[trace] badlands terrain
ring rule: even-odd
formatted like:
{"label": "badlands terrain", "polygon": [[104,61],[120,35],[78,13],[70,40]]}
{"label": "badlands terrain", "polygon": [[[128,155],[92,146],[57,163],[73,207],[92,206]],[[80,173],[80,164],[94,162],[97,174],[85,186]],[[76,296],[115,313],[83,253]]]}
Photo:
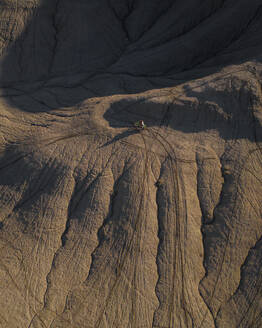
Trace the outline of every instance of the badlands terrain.
{"label": "badlands terrain", "polygon": [[[0,328],[262,328],[262,54],[262,0],[0,0]],[[147,127],[141,130],[134,128],[134,122],[144,120]]]}

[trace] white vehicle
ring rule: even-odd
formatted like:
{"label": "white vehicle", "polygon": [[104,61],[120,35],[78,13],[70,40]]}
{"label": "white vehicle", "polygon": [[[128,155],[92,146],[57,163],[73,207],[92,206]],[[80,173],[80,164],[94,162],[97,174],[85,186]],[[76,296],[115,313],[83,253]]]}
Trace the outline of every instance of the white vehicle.
{"label": "white vehicle", "polygon": [[140,129],[144,129],[146,126],[143,120],[140,120],[138,121],[134,124],[136,127]]}

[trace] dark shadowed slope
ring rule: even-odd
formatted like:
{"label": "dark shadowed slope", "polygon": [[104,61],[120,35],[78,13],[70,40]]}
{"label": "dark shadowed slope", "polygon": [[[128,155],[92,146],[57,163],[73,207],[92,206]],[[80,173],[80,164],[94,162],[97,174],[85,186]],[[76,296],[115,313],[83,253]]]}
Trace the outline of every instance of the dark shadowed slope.
{"label": "dark shadowed slope", "polygon": [[[262,169],[262,1],[200,0],[132,0],[71,1],[67,0],[0,0],[0,271],[0,327],[9,328],[154,328],[259,328],[262,324],[261,237]],[[134,129],[134,122],[140,119],[146,121],[147,129],[140,131]]]}

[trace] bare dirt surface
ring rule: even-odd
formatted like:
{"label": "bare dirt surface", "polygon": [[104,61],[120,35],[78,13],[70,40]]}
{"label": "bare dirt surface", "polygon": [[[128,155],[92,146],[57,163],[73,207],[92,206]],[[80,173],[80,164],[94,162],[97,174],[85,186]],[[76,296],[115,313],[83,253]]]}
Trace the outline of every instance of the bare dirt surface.
{"label": "bare dirt surface", "polygon": [[[0,328],[262,328],[262,129],[262,0],[175,0],[73,0],[0,0]],[[145,121],[147,128],[140,131],[134,128],[134,122],[141,119]]]}

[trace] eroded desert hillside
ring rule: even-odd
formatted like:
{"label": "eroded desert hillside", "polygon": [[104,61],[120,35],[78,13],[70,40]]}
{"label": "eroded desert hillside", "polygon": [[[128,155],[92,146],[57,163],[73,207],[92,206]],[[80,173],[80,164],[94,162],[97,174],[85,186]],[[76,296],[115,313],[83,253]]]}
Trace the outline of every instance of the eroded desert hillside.
{"label": "eroded desert hillside", "polygon": [[[262,0],[160,0],[0,0],[0,328],[260,328],[262,324],[262,132]],[[138,130],[133,124],[143,119],[147,128]]]}

